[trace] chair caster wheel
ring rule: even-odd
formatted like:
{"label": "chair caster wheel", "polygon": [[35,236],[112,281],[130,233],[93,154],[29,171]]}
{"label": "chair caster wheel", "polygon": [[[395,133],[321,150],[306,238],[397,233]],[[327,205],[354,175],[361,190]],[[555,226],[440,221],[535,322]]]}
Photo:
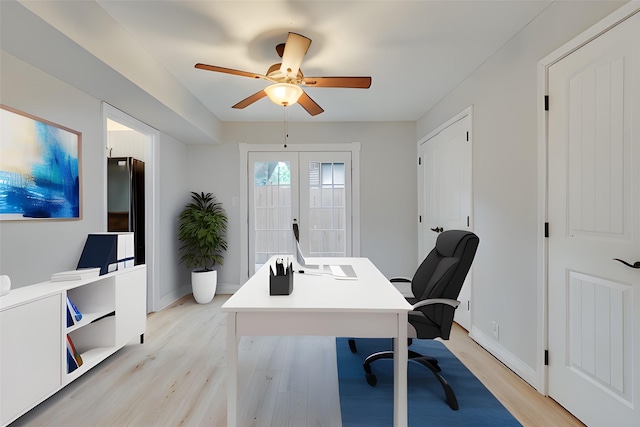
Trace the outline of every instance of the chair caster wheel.
{"label": "chair caster wheel", "polygon": [[371,386],[374,387],[377,383],[377,379],[375,375],[373,374],[366,373],[365,375],[367,383]]}

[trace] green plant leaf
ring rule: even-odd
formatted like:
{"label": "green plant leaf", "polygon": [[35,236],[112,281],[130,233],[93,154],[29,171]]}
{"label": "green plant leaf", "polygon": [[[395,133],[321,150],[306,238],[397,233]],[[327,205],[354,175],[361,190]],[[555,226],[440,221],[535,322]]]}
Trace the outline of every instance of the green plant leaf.
{"label": "green plant leaf", "polygon": [[223,264],[224,253],[227,249],[226,234],[228,219],[222,206],[211,193],[202,193],[191,192],[191,201],[185,207],[178,217],[178,238],[181,243],[180,249],[181,255],[180,262],[190,268],[194,267],[210,270],[217,264]]}

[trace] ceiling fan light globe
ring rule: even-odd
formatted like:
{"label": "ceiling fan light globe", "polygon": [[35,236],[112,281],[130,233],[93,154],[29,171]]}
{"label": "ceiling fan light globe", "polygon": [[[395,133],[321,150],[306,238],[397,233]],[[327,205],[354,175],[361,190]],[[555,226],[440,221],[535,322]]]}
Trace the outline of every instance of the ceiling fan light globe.
{"label": "ceiling fan light globe", "polygon": [[266,87],[264,90],[271,101],[277,105],[282,106],[289,106],[295,104],[303,93],[303,90],[299,86],[288,83],[278,83]]}

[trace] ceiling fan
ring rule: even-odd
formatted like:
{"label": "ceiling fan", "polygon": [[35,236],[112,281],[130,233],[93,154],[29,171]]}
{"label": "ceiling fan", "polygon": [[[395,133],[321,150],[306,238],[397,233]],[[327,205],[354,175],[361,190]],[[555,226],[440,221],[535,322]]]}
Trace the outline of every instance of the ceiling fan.
{"label": "ceiling fan", "polygon": [[271,65],[265,75],[199,63],[195,64],[195,68],[205,70],[253,78],[267,80],[273,84],[235,104],[231,108],[242,109],[267,96],[276,104],[286,106],[292,105],[297,102],[312,116],[318,115],[324,111],[316,102],[307,95],[301,86],[314,87],[355,88],[368,89],[371,85],[371,77],[305,77],[300,68],[303,59],[311,43],[311,39],[296,33],[289,32],[286,43],[276,45],[276,50],[282,62]]}

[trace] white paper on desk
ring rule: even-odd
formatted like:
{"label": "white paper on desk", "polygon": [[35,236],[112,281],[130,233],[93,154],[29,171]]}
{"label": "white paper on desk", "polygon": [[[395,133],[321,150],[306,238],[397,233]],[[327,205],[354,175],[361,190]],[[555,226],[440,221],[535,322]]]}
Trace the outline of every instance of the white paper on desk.
{"label": "white paper on desk", "polygon": [[332,275],[337,279],[342,280],[358,280],[357,276],[351,265],[328,265]]}

